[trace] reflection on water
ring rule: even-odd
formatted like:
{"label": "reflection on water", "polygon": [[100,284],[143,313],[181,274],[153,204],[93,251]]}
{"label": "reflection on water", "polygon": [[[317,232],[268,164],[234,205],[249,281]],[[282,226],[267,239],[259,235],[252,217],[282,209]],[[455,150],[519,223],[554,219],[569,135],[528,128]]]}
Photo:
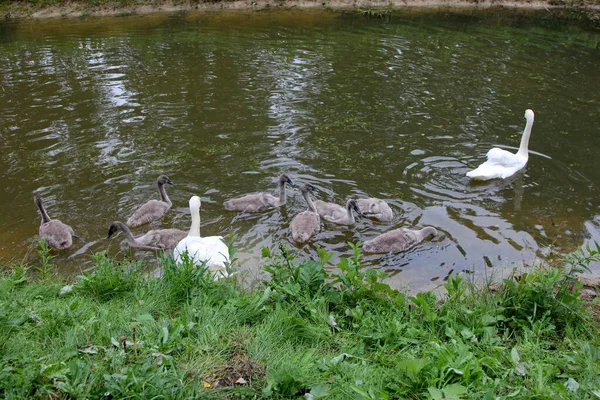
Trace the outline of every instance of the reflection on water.
{"label": "reflection on water", "polygon": [[[600,142],[596,127],[600,104],[599,33],[547,19],[518,14],[509,18],[498,12],[403,12],[386,19],[367,19],[354,12],[284,12],[165,13],[154,16],[100,18],[87,21],[55,20],[3,24],[0,47],[0,132],[3,148],[0,164],[5,182],[0,191],[0,258],[5,261],[27,255],[40,223],[32,195],[43,194],[50,215],[70,224],[88,241],[58,255],[57,263],[66,275],[91,267],[89,254],[106,248],[114,255],[155,258],[153,253],[119,248],[119,240],[104,240],[109,223],[125,219],[137,205],[157,196],[156,177],[164,172],[177,184],[168,190],[174,205],[161,226],[187,229],[190,222],[187,200],[195,193],[203,198],[202,230],[205,235],[233,234],[240,267],[256,277],[261,247],[290,242],[289,221],[306,207],[298,191],[291,191],[288,207],[259,214],[242,214],[223,210],[223,200],[260,189],[277,193],[277,175],[287,171],[298,184],[310,182],[321,190],[320,198],[342,204],[349,196],[386,198],[397,215],[390,224],[362,219],[352,229],[326,224],[313,243],[297,249],[303,257],[315,257],[317,244],[335,253],[334,261],[352,253],[347,241],[364,241],[395,227],[433,225],[441,235],[404,254],[365,256],[365,264],[389,270],[395,287],[433,288],[452,272],[468,272],[480,277],[547,257],[550,252],[567,253],[589,240],[600,240],[596,154]],[[526,107],[537,112],[530,144],[532,151],[527,169],[506,181],[470,182],[464,173],[481,163],[489,147],[518,147]]]}

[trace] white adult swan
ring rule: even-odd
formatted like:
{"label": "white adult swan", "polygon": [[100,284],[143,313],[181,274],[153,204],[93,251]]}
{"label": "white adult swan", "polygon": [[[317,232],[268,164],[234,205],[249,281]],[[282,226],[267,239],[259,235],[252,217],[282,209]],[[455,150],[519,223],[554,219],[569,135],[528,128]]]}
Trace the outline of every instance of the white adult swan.
{"label": "white adult swan", "polygon": [[183,255],[187,252],[190,261],[195,265],[201,265],[205,263],[207,268],[214,274],[215,279],[229,276],[226,267],[230,262],[229,251],[227,246],[223,241],[221,236],[200,237],[200,211],[201,201],[198,196],[192,196],[189,201],[189,205],[192,219],[191,227],[187,237],[181,240],[174,249],[174,257],[177,264],[183,264]]}
{"label": "white adult swan", "polygon": [[511,176],[521,169],[524,168],[528,160],[528,145],[532,127],[534,120],[534,112],[529,108],[525,112],[526,125],[522,136],[519,151],[515,154],[499,148],[493,148],[486,154],[487,161],[474,170],[467,172],[467,176],[476,180],[488,180],[498,178],[504,179]]}

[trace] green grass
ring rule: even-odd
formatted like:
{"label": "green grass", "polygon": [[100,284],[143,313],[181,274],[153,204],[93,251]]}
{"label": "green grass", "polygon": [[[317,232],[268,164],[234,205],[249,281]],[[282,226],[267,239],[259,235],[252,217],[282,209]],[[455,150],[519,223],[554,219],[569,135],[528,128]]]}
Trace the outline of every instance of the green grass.
{"label": "green grass", "polygon": [[[0,282],[0,398],[96,398],[173,399],[177,398],[436,399],[600,399],[600,331],[579,297],[580,286],[572,277],[576,268],[584,268],[597,251],[568,259],[571,268],[540,270],[505,282],[499,291],[477,288],[455,275],[446,283],[447,295],[442,302],[429,292],[410,298],[382,283],[386,276],[378,271],[364,271],[360,264],[360,252],[356,246],[354,256],[339,263],[338,273],[328,274],[324,268],[332,255],[320,250],[320,260],[298,262],[290,250],[283,246],[276,250],[263,249],[264,267],[273,277],[249,292],[230,279],[215,282],[202,268],[176,267],[170,258],[163,260],[165,274],[159,279],[143,275],[141,262],[118,262],[101,253],[94,256],[97,269],[71,283],[72,292],[58,295],[66,282],[46,274],[35,282],[22,266],[5,266]],[[48,262],[40,252],[41,262]]]}

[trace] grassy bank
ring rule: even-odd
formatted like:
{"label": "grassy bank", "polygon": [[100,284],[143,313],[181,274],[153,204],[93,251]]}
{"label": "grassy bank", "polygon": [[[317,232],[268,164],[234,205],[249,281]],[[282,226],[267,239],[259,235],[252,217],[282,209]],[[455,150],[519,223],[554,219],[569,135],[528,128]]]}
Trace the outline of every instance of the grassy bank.
{"label": "grassy bank", "polygon": [[409,298],[384,284],[381,271],[362,271],[359,252],[338,264],[339,272],[329,275],[323,267],[331,256],[322,251],[320,260],[298,262],[284,246],[274,251],[263,249],[265,268],[273,278],[248,292],[231,279],[215,282],[201,269],[175,266],[171,259],[164,260],[164,276],[158,279],[143,275],[140,262],[120,263],[97,253],[95,272],[80,277],[69,287],[51,274],[52,261],[43,250],[38,280],[32,281],[22,266],[5,267],[0,282],[0,398],[256,398],[489,399],[502,398],[587,399],[600,398],[600,328],[578,296],[581,285],[573,281],[573,266],[586,266],[590,255],[573,258],[569,268],[542,270],[507,281],[493,291],[487,288],[476,289],[457,276],[447,281],[448,296],[441,302],[430,292]]}
{"label": "grassy bank", "polygon": [[378,13],[382,10],[386,12],[394,8],[411,7],[495,7],[506,7],[530,9],[554,9],[582,10],[586,12],[592,12],[591,19],[600,8],[600,0],[322,0],[184,0],[170,0],[166,1],[148,0],[0,0],[0,17],[7,19],[15,18],[46,17],[73,17],[132,14],[167,11],[209,10],[222,9],[267,9],[275,7],[293,8],[359,9],[369,13]]}

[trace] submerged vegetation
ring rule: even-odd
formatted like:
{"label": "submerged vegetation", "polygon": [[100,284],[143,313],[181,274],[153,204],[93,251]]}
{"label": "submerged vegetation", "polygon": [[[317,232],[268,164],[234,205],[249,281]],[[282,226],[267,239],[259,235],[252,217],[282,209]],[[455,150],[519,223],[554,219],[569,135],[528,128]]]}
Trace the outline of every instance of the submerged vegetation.
{"label": "submerged vegetation", "polygon": [[68,285],[53,276],[47,247],[38,247],[42,266],[37,280],[33,280],[24,266],[5,266],[0,281],[0,398],[305,398],[430,399],[563,398],[591,399],[600,397],[600,328],[579,297],[581,287],[573,274],[598,257],[600,248],[568,258],[566,268],[537,270],[494,288],[478,288],[457,275],[447,279],[445,298],[441,301],[431,292],[409,297],[385,285],[385,272],[361,269],[359,246],[353,246],[354,256],[340,261],[335,269],[326,268],[332,255],[320,249],[318,260],[298,261],[290,250],[281,244],[278,249],[263,248],[264,268],[272,277],[251,290],[240,287],[233,277],[215,282],[206,270],[186,265],[178,268],[170,257],[162,260],[164,271],[160,279],[144,275],[142,262],[119,262],[99,253],[94,256],[96,268]]}

